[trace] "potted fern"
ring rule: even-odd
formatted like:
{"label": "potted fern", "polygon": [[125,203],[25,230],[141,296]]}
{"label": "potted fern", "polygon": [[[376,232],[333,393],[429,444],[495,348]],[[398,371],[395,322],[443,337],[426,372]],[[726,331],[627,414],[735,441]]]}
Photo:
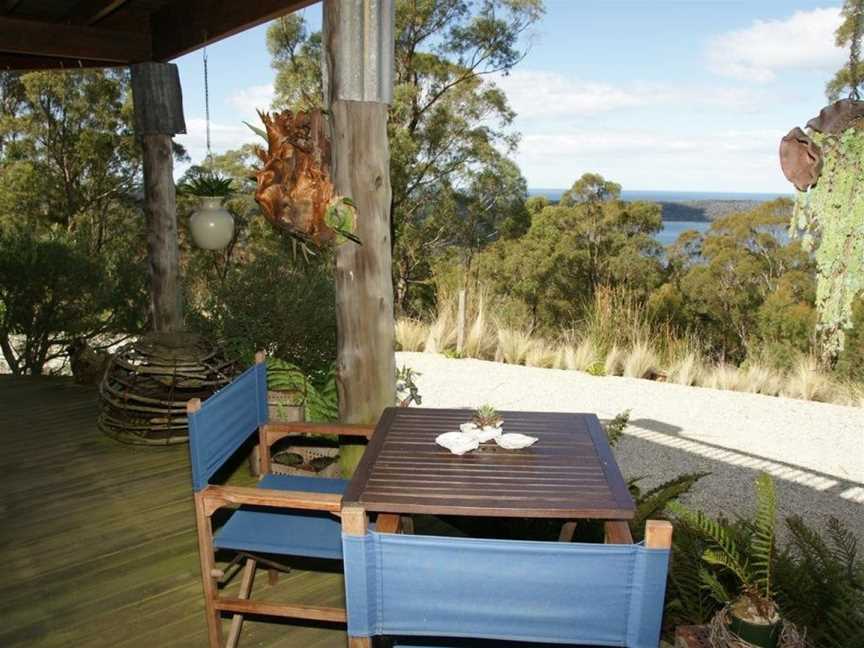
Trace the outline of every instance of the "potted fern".
{"label": "potted fern", "polygon": [[[762,473],[756,481],[757,505],[756,517],[743,533],[727,521],[711,519],[700,511],[692,511],[675,502],[670,503],[669,509],[703,535],[709,543],[701,558],[708,565],[699,572],[702,586],[721,602],[728,602],[719,620],[725,626],[725,630],[751,645],[763,648],[776,648],[780,637],[782,622],[772,586],[775,539],[776,497],[773,482],[769,475]],[[718,570],[732,578],[738,585],[737,596],[732,597],[718,574]]]}

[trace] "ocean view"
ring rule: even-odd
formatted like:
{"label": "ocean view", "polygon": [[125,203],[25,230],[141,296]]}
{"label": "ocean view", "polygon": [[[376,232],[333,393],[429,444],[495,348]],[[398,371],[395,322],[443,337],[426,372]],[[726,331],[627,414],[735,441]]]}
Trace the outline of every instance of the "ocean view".
{"label": "ocean view", "polygon": [[[702,191],[622,190],[622,199],[629,202],[638,201],[656,202],[662,204],[664,221],[662,230],[656,236],[658,242],[665,246],[674,242],[681,233],[688,230],[706,231],[710,226],[711,220],[716,216],[747,209],[758,203],[765,202],[781,197],[792,197],[788,194]],[[528,190],[529,196],[543,196],[556,203],[567,189],[537,188]]]}

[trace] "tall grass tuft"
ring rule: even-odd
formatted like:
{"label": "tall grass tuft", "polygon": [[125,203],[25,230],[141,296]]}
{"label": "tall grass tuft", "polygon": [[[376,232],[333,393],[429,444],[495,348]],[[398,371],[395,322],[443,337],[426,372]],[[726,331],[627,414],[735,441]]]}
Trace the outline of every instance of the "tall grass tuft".
{"label": "tall grass tuft", "polygon": [[416,352],[423,351],[430,327],[417,319],[402,318],[396,322],[395,329],[395,336],[397,344],[402,351]]}
{"label": "tall grass tuft", "polygon": [[623,362],[622,370],[625,377],[638,378],[650,378],[657,375],[659,371],[659,358],[647,341],[641,340],[635,343],[625,355]]}
{"label": "tall grass tuft", "polygon": [[616,345],[613,345],[606,355],[604,362],[604,373],[609,376],[622,375],[625,356],[625,352]]}
{"label": "tall grass tuft", "polygon": [[674,361],[668,373],[668,381],[675,384],[691,386],[700,384],[705,370],[701,358],[695,352],[689,351]]}
{"label": "tall grass tuft", "polygon": [[494,359],[497,339],[497,335],[489,323],[485,313],[484,300],[482,295],[479,300],[473,320],[467,329],[464,342],[463,355],[483,359]]}
{"label": "tall grass tuft", "polygon": [[783,393],[788,396],[807,400],[824,401],[831,401],[833,382],[823,371],[819,362],[812,356],[802,357],[787,378],[786,384]]}
{"label": "tall grass tuft", "polygon": [[705,374],[702,382],[703,386],[723,390],[738,390],[740,385],[741,378],[738,371],[737,367],[721,363],[708,370]]}
{"label": "tall grass tuft", "polygon": [[431,322],[425,343],[425,351],[431,353],[442,353],[455,347],[457,334],[455,316],[453,310],[452,303],[445,303],[439,306],[437,317]]}
{"label": "tall grass tuft", "polygon": [[556,347],[549,345],[542,339],[534,340],[530,350],[525,354],[525,363],[527,366],[548,368],[555,368],[558,363],[558,350]]}
{"label": "tall grass tuft", "polygon": [[755,364],[751,364],[744,370],[738,370],[741,374],[739,388],[744,391],[774,396],[778,395],[782,389],[783,383],[782,376],[777,373],[777,371],[763,365]]}
{"label": "tall grass tuft", "polygon": [[526,358],[533,348],[535,344],[530,330],[524,330],[505,328],[499,328],[497,332],[498,342],[496,353],[496,360],[505,362],[511,364],[524,364]]}

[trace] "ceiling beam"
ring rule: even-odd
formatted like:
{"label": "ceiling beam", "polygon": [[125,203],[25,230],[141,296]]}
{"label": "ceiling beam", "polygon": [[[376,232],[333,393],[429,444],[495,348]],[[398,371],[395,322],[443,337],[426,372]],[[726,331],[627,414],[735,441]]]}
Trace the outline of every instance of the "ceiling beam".
{"label": "ceiling beam", "polygon": [[0,0],[0,15],[8,14],[14,11],[18,4],[20,4],[21,0]]}
{"label": "ceiling beam", "polygon": [[76,70],[86,68],[99,68],[106,67],[106,62],[86,59],[70,59],[14,54],[7,54],[0,52],[0,71],[14,70],[19,71],[54,70]]}
{"label": "ceiling beam", "polygon": [[184,2],[169,3],[152,16],[153,58],[158,61],[167,61],[206,45],[313,4],[317,0],[248,0],[227,2],[219,0],[188,0]]}
{"label": "ceiling beam", "polygon": [[127,0],[82,0],[75,5],[73,12],[69,14],[67,18],[72,24],[92,26],[117,10],[129,1]]}
{"label": "ceiling beam", "polygon": [[124,32],[81,26],[42,22],[2,17],[0,21],[0,52],[28,55],[54,57],[68,59],[83,59],[122,64],[149,60],[151,56],[150,37],[146,32]]}

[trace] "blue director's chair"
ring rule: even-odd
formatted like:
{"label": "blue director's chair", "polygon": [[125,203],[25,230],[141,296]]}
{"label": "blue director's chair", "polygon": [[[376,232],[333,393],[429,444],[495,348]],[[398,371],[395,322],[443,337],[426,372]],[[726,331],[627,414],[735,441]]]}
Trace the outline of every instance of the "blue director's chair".
{"label": "blue director's chair", "polygon": [[[187,404],[194,498],[209,641],[211,648],[220,648],[222,644],[221,613],[234,613],[226,645],[231,648],[237,644],[244,614],[257,614],[325,621],[345,622],[345,609],[249,600],[258,561],[271,567],[276,563],[261,558],[260,553],[341,560],[342,549],[339,513],[346,480],[270,474],[270,446],[286,436],[310,433],[360,436],[370,438],[374,428],[366,426],[294,423],[288,424],[268,424],[266,365],[263,352],[256,355],[256,364],[202,404],[197,398]],[[261,478],[256,488],[210,485],[210,479],[251,435],[259,434]],[[219,581],[225,574],[215,566],[215,549],[230,550],[246,558],[239,594],[236,598],[219,597]],[[224,525],[214,532],[211,518],[218,509],[238,505]],[[271,580],[277,573],[271,570]]]}
{"label": "blue director's chair", "polygon": [[401,535],[366,529],[365,512],[352,506],[343,507],[343,546],[350,647],[370,647],[373,637],[393,637],[396,647],[489,647],[526,648],[539,645],[608,646],[635,648],[658,648],[672,530],[668,522],[648,521],[645,544],[601,544],[500,540]]}

